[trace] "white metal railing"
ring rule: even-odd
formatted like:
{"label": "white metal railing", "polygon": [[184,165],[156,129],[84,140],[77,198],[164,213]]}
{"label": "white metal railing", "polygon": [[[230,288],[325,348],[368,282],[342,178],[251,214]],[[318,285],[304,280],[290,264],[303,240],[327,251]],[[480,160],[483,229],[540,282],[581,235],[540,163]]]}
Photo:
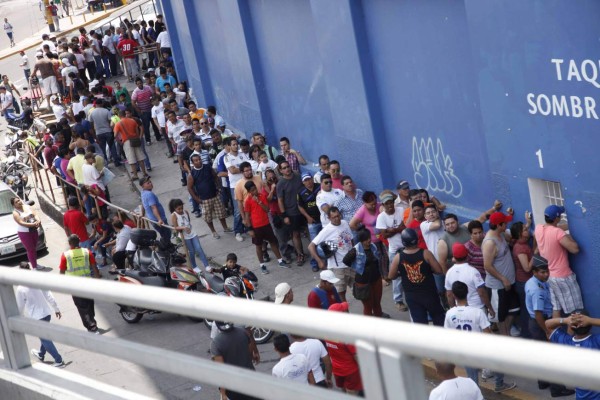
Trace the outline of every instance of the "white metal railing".
{"label": "white metal railing", "polygon": [[129,361],[147,367],[267,399],[348,399],[352,397],[338,392],[273,378],[268,375],[213,362],[205,359],[116,338],[110,338],[19,316],[13,286],[24,285],[109,302],[132,305],[174,313],[266,327],[284,332],[296,333],[309,337],[324,338],[356,345],[366,398],[381,400],[406,400],[427,399],[421,359],[428,358],[495,370],[513,375],[600,390],[600,352],[512,338],[450,330],[404,322],[297,307],[161,288],[133,285],[124,286],[117,282],[37,273],[29,271],[0,269],[0,317],[2,349],[9,367],[16,370],[30,366],[30,359],[24,334],[40,336],[75,347]]}

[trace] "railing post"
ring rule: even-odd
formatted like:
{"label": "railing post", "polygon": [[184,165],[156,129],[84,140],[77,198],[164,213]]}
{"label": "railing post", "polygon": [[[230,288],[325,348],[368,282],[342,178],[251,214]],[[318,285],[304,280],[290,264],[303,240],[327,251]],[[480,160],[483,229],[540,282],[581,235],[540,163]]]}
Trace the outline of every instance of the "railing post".
{"label": "railing post", "polygon": [[385,392],[388,399],[401,400],[408,400],[427,399],[424,383],[425,379],[420,358],[414,357],[389,348],[379,347],[378,351],[381,368],[380,373],[383,379]]}
{"label": "railing post", "polygon": [[2,349],[4,353],[4,357],[8,367],[15,370],[27,367],[31,365],[28,348],[24,334],[11,331],[8,325],[8,319],[13,316],[20,316],[16,300],[15,292],[12,285],[0,284],[0,322]]}
{"label": "railing post", "polygon": [[54,204],[56,204],[56,200],[52,186],[52,184],[49,177],[48,171],[45,167],[44,169],[47,181],[49,186],[52,199]]}

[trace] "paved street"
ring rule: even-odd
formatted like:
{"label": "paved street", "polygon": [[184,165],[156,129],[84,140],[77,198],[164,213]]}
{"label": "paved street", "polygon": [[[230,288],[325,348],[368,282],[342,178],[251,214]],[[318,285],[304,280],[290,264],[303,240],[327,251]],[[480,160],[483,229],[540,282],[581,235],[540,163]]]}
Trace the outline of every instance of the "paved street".
{"label": "paved street", "polygon": [[[163,399],[217,399],[217,389],[205,384],[139,367],[130,363],[58,344],[58,348],[68,364],[67,370],[107,383],[143,394]],[[210,343],[209,330],[201,323],[194,323],[184,317],[168,314],[159,314],[152,317],[145,316],[139,324],[127,324],[118,313],[118,308],[115,304],[97,303],[96,310],[98,324],[103,336],[117,337],[201,357],[207,357]],[[200,233],[202,245],[207,255],[224,264],[225,255],[231,251],[238,254],[240,264],[253,269],[259,278],[260,290],[272,297],[274,287],[285,280],[293,287],[296,305],[305,306],[308,293],[318,282],[318,274],[312,272],[307,262],[303,267],[294,266],[289,270],[280,269],[274,261],[268,263],[271,274],[260,275],[253,246],[248,237],[244,242],[238,243],[232,235],[222,234],[220,240],[213,239],[203,220],[193,218],[194,229]],[[147,148],[154,169],[151,173],[156,193],[165,207],[170,199],[177,197],[187,202],[187,191],[180,185],[178,167],[165,154],[166,150],[164,142],[155,142]],[[40,255],[40,264],[53,269],[44,273],[58,274],[58,264],[61,252],[67,249],[66,237],[61,226],[44,215],[43,221],[48,241],[49,253]],[[118,177],[110,184],[111,197],[115,203],[131,211],[140,204],[139,193],[134,190],[124,169],[111,167]],[[31,12],[23,13],[17,9],[14,2],[0,3],[0,10],[4,11],[15,27],[18,16],[22,17],[22,32],[15,35],[26,35],[25,18],[38,18],[38,23],[42,24],[36,2],[26,2]],[[70,296],[54,293],[64,316],[59,322],[54,318],[52,322],[84,330]],[[0,73],[9,75],[17,87],[21,88],[24,78],[18,65],[20,60],[17,55],[0,61]],[[277,358],[271,343],[259,346],[262,361],[256,368],[260,371],[269,373]],[[408,321],[408,313],[401,313],[396,310],[391,299],[391,287],[385,287],[383,297],[383,310],[397,320]],[[362,305],[349,295],[352,313],[362,313]],[[4,139],[5,124],[3,119],[0,123],[0,146]],[[38,347],[39,340],[29,337],[28,342],[31,348]],[[533,389],[533,384],[518,380],[519,386]],[[21,259],[17,259],[7,263],[6,267],[15,267]],[[5,35],[0,41],[3,45],[8,42]],[[28,51],[31,60],[35,59],[33,51]],[[111,275],[105,272],[104,279],[112,279]],[[228,225],[233,226],[232,218],[228,218]],[[198,384],[203,388],[196,391]]]}

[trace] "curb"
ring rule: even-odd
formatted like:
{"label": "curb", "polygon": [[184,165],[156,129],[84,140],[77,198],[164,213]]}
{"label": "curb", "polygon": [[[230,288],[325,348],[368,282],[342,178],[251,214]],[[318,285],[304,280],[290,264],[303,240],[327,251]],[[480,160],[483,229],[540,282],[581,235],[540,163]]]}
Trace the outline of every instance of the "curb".
{"label": "curb", "polygon": [[61,227],[63,227],[63,215],[66,210],[64,210],[56,205],[44,192],[40,191],[39,192],[36,187],[35,192],[38,200],[40,209],[56,223]]}
{"label": "curb", "polygon": [[[535,400],[540,398],[532,393],[521,390],[518,386],[514,389],[501,393],[495,393],[493,379],[487,382],[485,382],[480,379],[479,385],[485,399],[493,399],[500,398],[504,399],[527,400]],[[425,376],[428,377],[437,379],[437,375],[434,361],[430,360],[423,360],[421,364],[422,364]],[[466,371],[461,367],[456,366],[456,376],[467,377]]]}
{"label": "curb", "polygon": [[[58,37],[66,36],[74,31],[78,30],[80,27],[97,22],[112,15],[115,12],[126,6],[121,6],[112,10],[101,16],[88,20],[83,23],[73,26],[67,30],[58,33],[52,32],[54,34]],[[15,46],[15,50],[7,54],[0,57],[0,61],[13,56],[19,54],[20,51],[24,51],[29,50],[38,46],[42,43],[42,40],[36,40],[36,42],[32,44],[17,48],[18,44]]]}

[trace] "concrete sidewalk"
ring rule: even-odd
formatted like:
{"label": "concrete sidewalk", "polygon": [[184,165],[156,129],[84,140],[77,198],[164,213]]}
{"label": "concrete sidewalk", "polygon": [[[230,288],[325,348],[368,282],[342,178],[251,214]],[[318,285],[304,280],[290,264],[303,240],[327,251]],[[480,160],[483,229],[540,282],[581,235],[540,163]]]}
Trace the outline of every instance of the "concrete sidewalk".
{"label": "concrete sidewalk", "polygon": [[46,26],[36,33],[16,43],[15,47],[9,47],[0,51],[0,60],[10,57],[17,54],[21,51],[25,51],[41,44],[42,40],[41,36],[45,33],[55,35],[56,38],[66,36],[78,30],[80,27],[95,23],[109,16],[116,11],[120,10],[123,6],[109,9],[105,11],[96,11],[91,13],[89,9],[85,8],[74,9],[74,15],[59,19],[59,23],[61,30],[57,32],[50,32],[49,27]]}

